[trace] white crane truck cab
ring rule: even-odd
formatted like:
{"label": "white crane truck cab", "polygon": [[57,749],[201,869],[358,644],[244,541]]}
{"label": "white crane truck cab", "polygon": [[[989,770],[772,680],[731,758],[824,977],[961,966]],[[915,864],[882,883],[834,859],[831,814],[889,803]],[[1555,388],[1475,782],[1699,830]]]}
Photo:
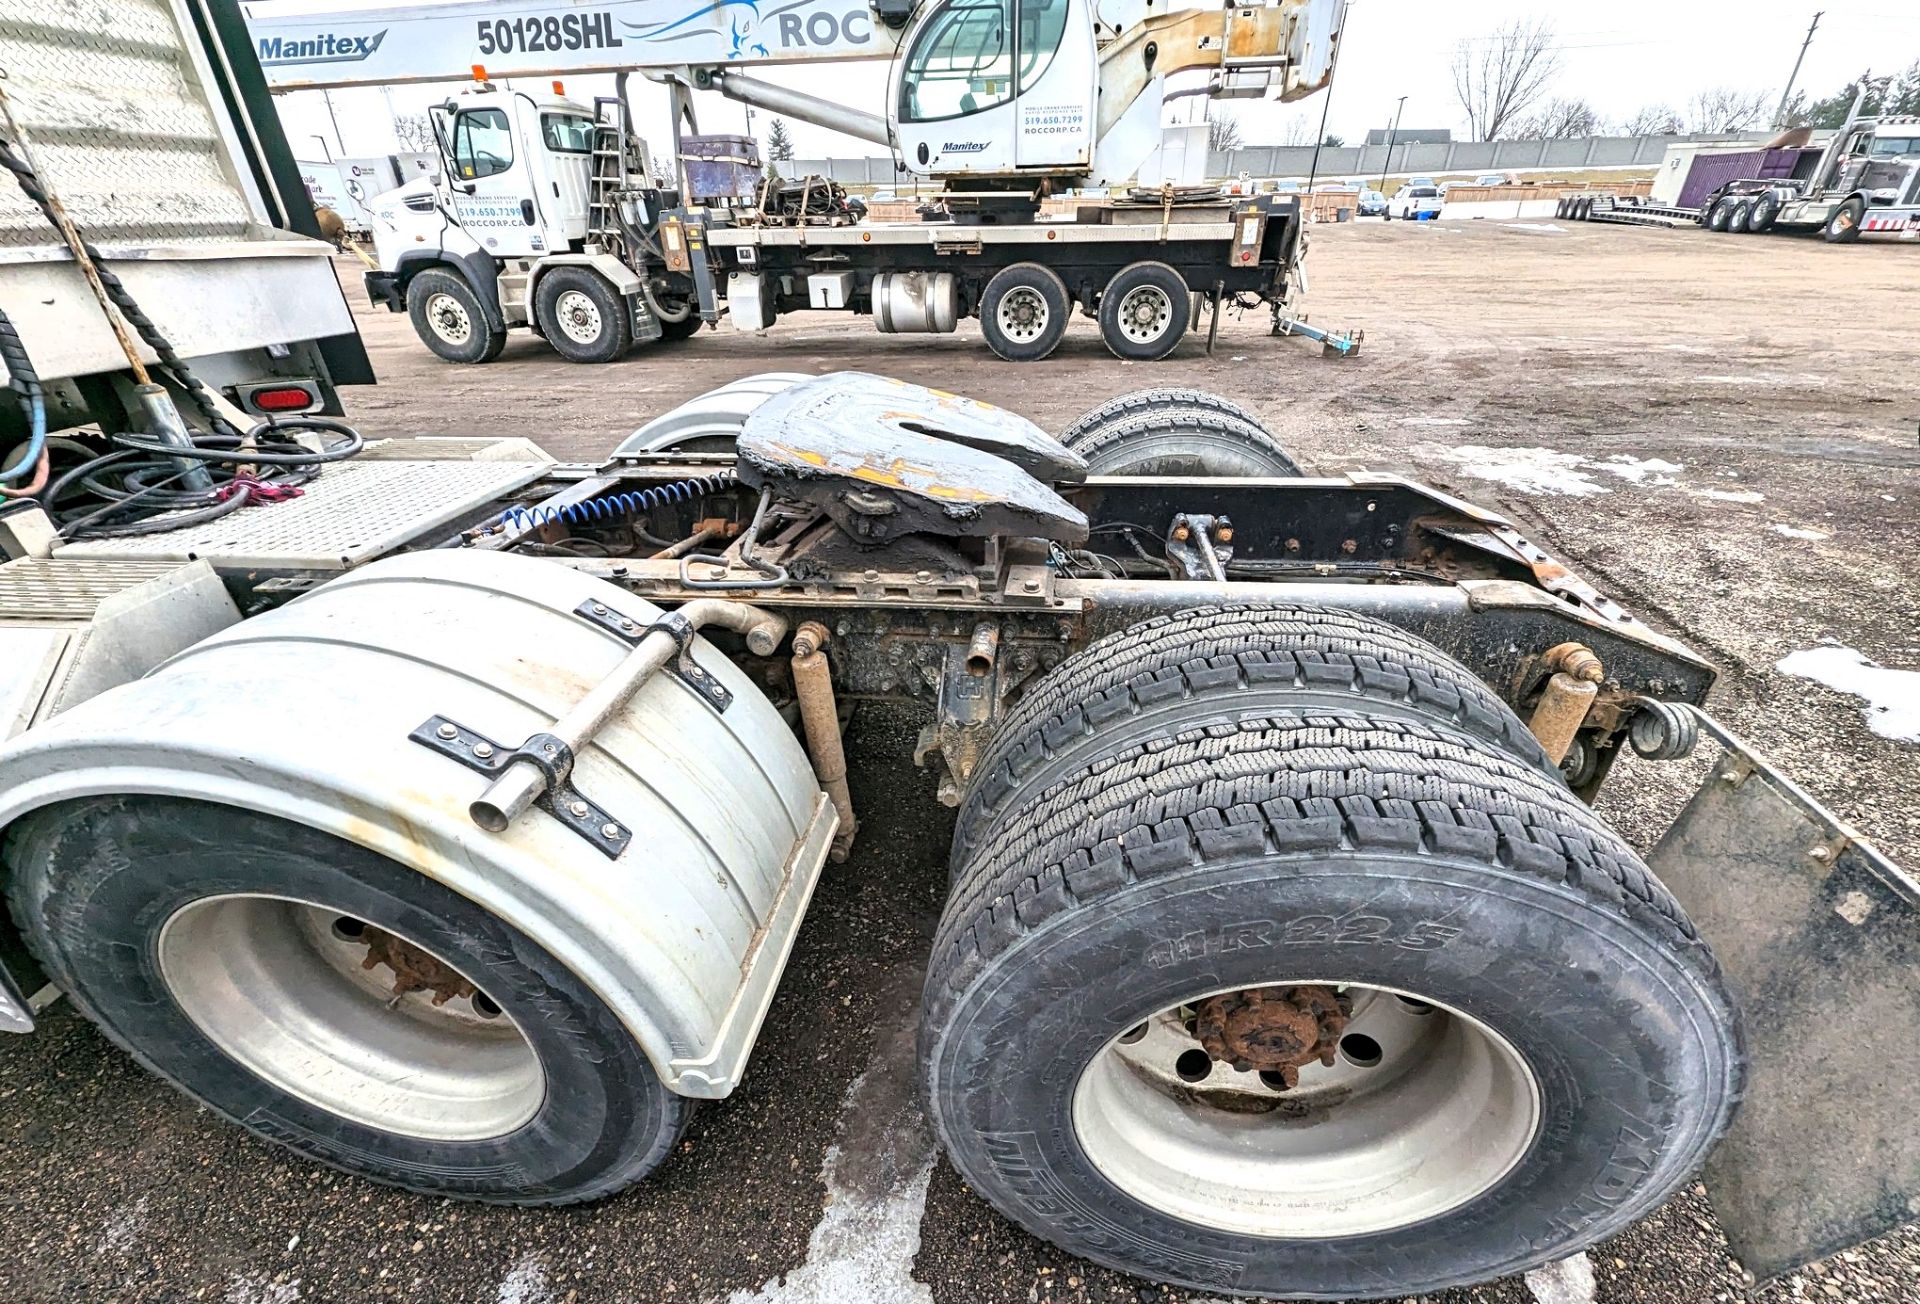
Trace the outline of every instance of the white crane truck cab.
{"label": "white crane truck cab", "polygon": [[[552,95],[500,90],[485,82],[436,106],[429,112],[444,160],[440,171],[377,198],[372,205],[377,269],[366,278],[373,301],[410,313],[422,340],[449,361],[490,361],[504,346],[507,327],[529,325],[589,352],[658,337],[661,333],[633,271],[614,256],[588,250],[596,125],[593,109],[565,97],[559,81]],[[570,265],[591,270],[562,277],[543,302],[540,285],[549,274]]]}

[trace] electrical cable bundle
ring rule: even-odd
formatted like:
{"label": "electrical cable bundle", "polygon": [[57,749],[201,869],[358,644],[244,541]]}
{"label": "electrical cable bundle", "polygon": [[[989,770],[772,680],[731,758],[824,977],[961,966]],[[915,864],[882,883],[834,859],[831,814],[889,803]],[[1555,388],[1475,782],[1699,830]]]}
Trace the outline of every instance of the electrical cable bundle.
{"label": "electrical cable bundle", "polygon": [[[150,534],[204,523],[253,503],[268,503],[298,495],[324,464],[350,458],[363,448],[363,438],[345,423],[322,417],[288,416],[258,423],[242,436],[200,435],[191,447],[180,447],[134,435],[108,436],[119,450],[94,458],[61,474],[42,495],[64,538],[108,538]],[[295,431],[310,431],[337,437],[318,452],[292,438]],[[189,489],[180,483],[202,467],[213,483],[206,489]]]}

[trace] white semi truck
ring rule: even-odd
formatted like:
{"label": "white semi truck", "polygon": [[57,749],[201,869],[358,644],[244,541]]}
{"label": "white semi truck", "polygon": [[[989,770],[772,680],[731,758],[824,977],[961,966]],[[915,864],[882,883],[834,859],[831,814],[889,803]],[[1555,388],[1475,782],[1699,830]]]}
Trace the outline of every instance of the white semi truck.
{"label": "white semi truck", "polygon": [[[1037,221],[1042,197],[1075,185],[1119,186],[1158,144],[1165,79],[1181,73],[1208,78],[1208,95],[1301,97],[1329,83],[1345,0],[1264,0],[1256,5],[1175,7],[1087,0],[801,1],[756,29],[746,6],[681,9],[663,0],[629,0],[625,5],[431,5],[405,11],[351,11],[257,19],[254,35],[275,86],[289,89],[463,77],[478,69],[487,80],[433,110],[447,167],[376,204],[374,232],[380,267],[366,276],[373,300],[409,314],[424,343],[452,362],[495,358],[512,329],[531,328],[573,361],[607,362],[638,341],[681,338],[725,316],[737,330],[764,331],[783,313],[810,308],[868,313],[881,331],[942,333],[975,316],[990,347],[1009,360],[1039,360],[1054,351],[1075,309],[1098,318],[1106,344],[1121,357],[1151,361],[1170,353],[1209,305],[1267,306],[1279,320],[1302,248],[1297,199],[1196,197],[1172,190],[1080,207],[1073,220]],[[886,146],[903,170],[947,184],[941,221],[857,224],[842,203],[789,213],[768,202],[751,140],[690,135],[693,90],[707,90]],[[661,186],[620,96],[589,107],[560,96],[494,88],[499,79],[580,71],[638,71],[671,87],[678,188]],[[882,113],[836,104],[743,74],[752,64],[886,59],[891,64]]]}
{"label": "white semi truck", "polygon": [[[314,243],[280,231],[259,176],[299,194],[227,4],[107,0],[61,24],[3,27],[8,178],[55,225],[59,196],[111,191],[117,150],[154,142],[113,84],[73,79],[75,52],[170,88],[205,165],[169,191],[248,217],[103,309],[87,280],[140,254],[64,228],[29,260],[55,298],[0,332],[22,438],[0,456],[0,808],[0,1028],[29,1033],[59,993],[147,1067],[264,1141],[368,1179],[442,1196],[542,1207],[611,1194],[669,1162],[693,1107],[737,1088],[821,874],[859,848],[839,704],[879,701],[925,720],[917,751],[955,811],[950,891],[929,960],[919,1047],[932,1125],[966,1183],[1022,1228],[1092,1260],[1199,1291],[1337,1299],[1416,1295],[1523,1271],[1621,1232],[1702,1171],[1742,1266],[1766,1279],[1902,1224],[1919,1208],[1920,886],[1704,711],[1715,672],[1492,514],[1392,475],[1304,476],[1252,417],[1223,397],[1159,389],[1106,401],[1055,438],[1005,409],[860,373],[756,376],[664,414],[596,464],[559,465],[523,440],[390,440],[374,455],[325,415],[337,287],[288,336],[241,332]],[[1589,808],[1623,751],[1662,763],[1711,746],[1688,803],[1643,858]],[[43,383],[33,364],[119,325],[148,352]],[[186,355],[151,339],[226,311],[225,345]],[[89,149],[64,150],[53,107],[87,113]],[[17,121],[47,124],[30,152]]]}

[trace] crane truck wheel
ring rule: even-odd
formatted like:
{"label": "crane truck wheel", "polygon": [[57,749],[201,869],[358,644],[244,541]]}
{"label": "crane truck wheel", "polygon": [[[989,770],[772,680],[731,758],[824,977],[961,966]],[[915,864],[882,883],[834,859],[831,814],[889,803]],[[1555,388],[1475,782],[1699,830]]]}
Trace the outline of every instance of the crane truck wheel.
{"label": "crane truck wheel", "polygon": [[1065,332],[1072,310],[1072,300],[1063,281],[1054,271],[1036,263],[1019,263],[1001,270],[988,281],[980,302],[979,312],[983,334],[990,348],[1003,359],[1022,362],[1043,360],[1056,349]]}
{"label": "crane truck wheel", "polygon": [[692,337],[697,334],[704,323],[697,313],[690,312],[678,320],[660,319],[663,340],[669,342],[678,342]]}
{"label": "crane truck wheel", "polygon": [[547,271],[538,282],[533,303],[542,334],[562,357],[577,363],[607,363],[624,355],[632,343],[629,309],[622,295],[600,274],[587,267],[563,266]]}
{"label": "crane truck wheel", "polygon": [[1422,721],[1472,735],[1551,779],[1561,774],[1520,718],[1478,678],[1433,645],[1379,620],[1331,608],[1263,605],[1199,608],[1146,620],[1096,642],[1054,667],[1023,693],[992,734],[958,810],[950,865],[954,875],[1010,814],[1074,770],[1172,727],[1228,726],[1277,713],[1316,714],[1364,710],[1377,717]]}
{"label": "crane truck wheel", "polygon": [[492,325],[475,292],[459,274],[440,268],[431,268],[414,275],[407,286],[408,314],[419,338],[436,355],[450,362],[471,364],[495,361],[506,345],[506,331]]}
{"label": "crane truck wheel", "polygon": [[1860,238],[1862,222],[1864,218],[1865,206],[1863,201],[1857,197],[1847,200],[1831,214],[1823,229],[1823,238],[1830,243],[1846,243],[1856,241]]}
{"label": "crane truck wheel", "polygon": [[1748,230],[1755,233],[1763,233],[1771,230],[1778,216],[1781,207],[1778,195],[1773,192],[1765,192],[1755,198],[1749,215]]}
{"label": "crane truck wheel", "polygon": [[1100,298],[1099,319],[1104,342],[1117,357],[1137,361],[1156,361],[1169,355],[1185,335],[1191,318],[1190,288],[1175,270],[1160,262],[1143,261],[1121,269],[1108,283]]}
{"label": "crane truck wheel", "polygon": [[36,811],[11,831],[10,905],[30,949],[76,1005],[143,1064],[216,1112],[304,1156],[377,1181],[424,1193],[517,1204],[562,1204],[606,1195],[644,1176],[667,1158],[689,1120],[692,1103],[667,1091],[632,1037],[591,989],[518,930],[469,899],[370,850],[300,824],[216,803],[154,796],[85,797]]}
{"label": "crane truck wheel", "polygon": [[1419,1296],[1522,1271],[1624,1230],[1687,1181],[1732,1118],[1744,1079],[1738,1020],[1706,944],[1632,851],[1567,790],[1492,745],[1426,724],[1352,716],[1245,721],[1237,732],[1168,730],[1059,781],[971,854],[938,925],[924,996],[919,1057],[931,1120],[965,1183],[1020,1226],[1078,1256],[1199,1292],[1339,1299]]}

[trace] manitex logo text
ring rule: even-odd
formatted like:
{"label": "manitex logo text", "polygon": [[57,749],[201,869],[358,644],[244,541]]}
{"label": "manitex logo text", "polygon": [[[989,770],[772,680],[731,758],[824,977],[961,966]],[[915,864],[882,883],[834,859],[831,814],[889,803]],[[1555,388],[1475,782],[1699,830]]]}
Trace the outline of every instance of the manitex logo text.
{"label": "manitex logo text", "polygon": [[372,36],[338,35],[331,33],[296,39],[268,36],[258,38],[258,56],[263,67],[289,65],[364,61],[379,48],[388,32],[384,29]]}
{"label": "manitex logo text", "polygon": [[943,153],[952,154],[970,154],[977,153],[987,150],[988,142],[954,142],[950,141],[943,143],[941,148]]}

